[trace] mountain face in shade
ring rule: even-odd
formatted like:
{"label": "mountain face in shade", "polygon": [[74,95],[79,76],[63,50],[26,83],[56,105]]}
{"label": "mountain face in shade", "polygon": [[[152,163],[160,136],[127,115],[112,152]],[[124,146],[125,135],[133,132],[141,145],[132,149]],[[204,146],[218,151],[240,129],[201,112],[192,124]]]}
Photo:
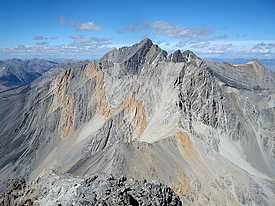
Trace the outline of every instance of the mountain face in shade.
{"label": "mountain face in shade", "polygon": [[[159,181],[171,187],[180,197],[184,205],[274,205],[275,195],[275,74],[255,61],[240,65],[235,65],[205,61],[190,51],[177,51],[169,55],[148,39],[146,39],[132,46],[113,50],[101,58],[99,62],[84,62],[65,65],[57,75],[49,75],[33,83],[28,87],[24,87],[0,93],[0,173],[2,189],[6,187],[8,178],[24,177],[29,181],[42,178],[47,170],[57,171],[61,176],[67,174],[83,177],[91,177],[95,175],[112,175],[116,177],[123,176],[140,180]],[[58,181],[61,188],[64,181]]]}
{"label": "mountain face in shade", "polygon": [[139,73],[142,68],[145,64],[150,64],[154,62],[155,61],[161,60],[166,58],[167,54],[167,52],[161,49],[156,45],[153,44],[151,40],[146,38],[142,41],[130,47],[123,47],[119,49],[115,49],[109,52],[101,58],[100,63],[102,66],[107,68],[111,67],[115,65],[119,65],[119,69],[113,72],[120,74],[118,75],[133,75]]}
{"label": "mountain face in shade", "polygon": [[11,60],[0,61],[0,91],[28,84],[52,68],[57,65],[57,63],[52,61],[49,61],[41,59],[24,60],[16,59],[9,59]]}

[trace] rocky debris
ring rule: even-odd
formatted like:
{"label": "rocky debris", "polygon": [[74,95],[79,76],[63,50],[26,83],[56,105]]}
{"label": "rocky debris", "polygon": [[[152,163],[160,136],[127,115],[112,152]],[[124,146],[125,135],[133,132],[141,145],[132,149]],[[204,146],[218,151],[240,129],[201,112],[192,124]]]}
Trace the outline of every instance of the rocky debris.
{"label": "rocky debris", "polygon": [[21,178],[22,179],[18,179],[10,180],[10,186],[9,184],[8,188],[7,192],[0,193],[0,205],[3,206],[31,206],[33,205],[33,201],[30,199],[24,197],[31,194],[30,193],[32,192],[31,188],[27,185],[25,180]]}
{"label": "rocky debris", "polygon": [[60,176],[52,172],[39,178],[28,187],[25,182],[15,182],[9,192],[0,195],[0,206],[11,206],[9,205],[17,206],[22,205],[26,206],[39,205],[43,206],[52,205],[60,205],[65,206],[74,205],[78,206],[91,205],[95,206],[99,205],[110,206],[121,206],[126,205],[139,206],[147,206],[151,205],[162,206],[181,206],[182,204],[180,199],[172,190],[172,189],[158,182],[136,181],[132,179],[127,179],[126,177],[116,178],[112,176],[97,176],[86,178],[81,178],[65,175]]}

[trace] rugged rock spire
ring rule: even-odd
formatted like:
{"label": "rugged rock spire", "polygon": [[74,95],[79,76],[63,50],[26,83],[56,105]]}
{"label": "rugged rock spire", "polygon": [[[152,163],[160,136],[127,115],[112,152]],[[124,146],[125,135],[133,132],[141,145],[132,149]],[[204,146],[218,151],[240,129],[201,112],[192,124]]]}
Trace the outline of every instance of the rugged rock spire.
{"label": "rugged rock spire", "polygon": [[111,51],[105,55],[101,58],[100,62],[105,68],[107,67],[111,67],[115,64],[117,64],[121,65],[122,69],[121,68],[120,74],[128,74],[133,75],[139,73],[144,64],[150,64],[155,60],[162,60],[166,58],[167,52],[161,49],[156,45],[154,45],[150,39],[146,38],[145,39],[134,45],[129,47],[123,47],[119,49],[115,49]]}
{"label": "rugged rock spire", "polygon": [[175,62],[186,62],[186,60],[183,56],[180,50],[176,50],[176,51],[169,55],[168,58],[170,61]]}

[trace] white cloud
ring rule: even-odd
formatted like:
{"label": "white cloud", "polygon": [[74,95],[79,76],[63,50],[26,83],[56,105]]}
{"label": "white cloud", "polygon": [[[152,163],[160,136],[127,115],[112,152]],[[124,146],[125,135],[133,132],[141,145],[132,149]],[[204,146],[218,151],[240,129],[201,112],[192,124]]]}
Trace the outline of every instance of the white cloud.
{"label": "white cloud", "polygon": [[[118,30],[118,33],[137,33],[139,32],[152,33],[156,36],[161,36],[178,39],[186,40],[190,40],[206,38],[210,38],[212,34],[211,30],[207,28],[199,28],[176,25],[168,22],[166,21],[161,20],[157,21],[147,22],[136,24],[130,24],[125,27]],[[221,36],[217,36],[217,38],[225,38],[225,35]]]}
{"label": "white cloud", "polygon": [[165,21],[156,21],[149,24],[149,27],[154,30],[155,33],[159,35],[165,35],[169,37],[178,38],[183,38],[181,39],[188,38],[198,38],[205,37],[209,36],[210,31],[208,29],[204,28],[194,28],[179,26],[171,24]]}
{"label": "white cloud", "polygon": [[232,48],[233,45],[230,43],[226,43],[222,44],[213,44],[207,47],[207,51],[206,52],[210,54],[223,54],[229,50],[231,48]]}
{"label": "white cloud", "polygon": [[41,42],[37,42],[31,45],[19,45],[15,47],[11,48],[0,48],[0,56],[10,58],[16,57],[23,58],[31,58],[35,57],[48,58],[78,58],[82,59],[85,58],[92,59],[100,57],[115,46],[110,39],[91,37],[87,37],[79,35],[70,36],[71,41],[69,43],[54,45],[50,45],[46,43]]}
{"label": "white cloud", "polygon": [[80,29],[78,30],[94,31],[101,31],[101,27],[94,22],[84,22],[86,23],[82,23],[76,24],[76,28]]}
{"label": "white cloud", "polygon": [[36,42],[36,45],[48,45],[49,43],[50,42],[43,41],[41,42]]}
{"label": "white cloud", "polygon": [[177,41],[172,41],[168,40],[169,44],[167,45],[165,41],[161,42],[161,47],[171,52],[177,49],[186,50],[191,50],[198,54],[199,56],[204,57],[215,57],[238,58],[275,58],[275,41],[269,40],[265,40],[261,41],[257,40],[227,40],[229,39],[224,40],[216,39],[218,40],[200,41],[181,41],[183,40]]}
{"label": "white cloud", "polygon": [[76,45],[80,47],[83,46],[89,46],[98,47],[103,47],[112,45],[112,43],[111,39],[105,38],[90,37],[86,37],[81,35],[74,35],[69,37],[74,41],[70,44],[75,45]]}
{"label": "white cloud", "polygon": [[268,54],[275,53],[275,43],[260,43],[256,44],[256,45],[252,47],[251,52],[255,53]]}
{"label": "white cloud", "polygon": [[92,21],[84,22],[80,22],[69,20],[67,20],[64,16],[60,16],[59,19],[59,23],[64,26],[74,27],[75,28],[79,30],[88,31],[94,31],[98,32],[102,30],[101,26],[100,26],[94,22]]}
{"label": "white cloud", "polygon": [[125,27],[118,30],[118,33],[134,33],[144,31],[146,29],[146,25],[144,24],[130,24]]}
{"label": "white cloud", "polygon": [[43,41],[48,40],[55,40],[59,38],[58,36],[47,36],[37,35],[39,36],[35,36],[34,39],[34,40],[38,41],[42,41],[45,40]]}
{"label": "white cloud", "polygon": [[[112,48],[130,45],[136,42],[136,41],[129,43],[123,40],[114,42],[110,39],[106,38],[90,37],[77,34],[69,37],[70,41],[66,43],[61,43],[57,45],[47,41],[43,41],[44,38],[40,38],[30,45],[21,45],[11,48],[0,48],[0,58],[6,57],[10,58],[17,57],[24,58],[41,57],[45,58],[50,57],[85,58],[99,58]],[[169,52],[173,52],[177,49],[186,50],[192,50],[200,56],[205,57],[246,58],[275,58],[275,41],[269,40],[230,40],[226,39],[224,40],[218,39],[216,40],[192,41],[174,38],[176,39],[160,40],[156,43],[163,49]]]}
{"label": "white cloud", "polygon": [[197,42],[199,43],[194,43],[190,45],[190,47],[196,49],[206,48],[211,44],[208,42]]}

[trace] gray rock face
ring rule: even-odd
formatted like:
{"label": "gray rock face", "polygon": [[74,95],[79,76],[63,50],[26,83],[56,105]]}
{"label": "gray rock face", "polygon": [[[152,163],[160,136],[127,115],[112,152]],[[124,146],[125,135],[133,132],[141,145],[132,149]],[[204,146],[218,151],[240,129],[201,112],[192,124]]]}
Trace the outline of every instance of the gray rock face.
{"label": "gray rock face", "polygon": [[146,38],[142,41],[130,47],[123,47],[119,49],[115,49],[111,51],[105,55],[101,58],[100,62],[103,67],[108,68],[114,65],[115,64],[119,64],[121,68],[121,71],[119,71],[120,75],[133,75],[139,73],[141,69],[144,64],[150,64],[157,59],[158,60],[162,60],[166,58],[167,54],[166,52],[161,49],[156,45],[153,44],[151,40]]}
{"label": "gray rock face", "polygon": [[131,205],[134,206],[142,205],[147,206],[151,205],[162,206],[181,206],[182,204],[179,197],[172,191],[172,189],[158,182],[150,183],[145,180],[141,181],[128,180],[125,176],[117,179],[111,176],[107,177],[100,177],[96,176],[87,178],[79,178],[66,175],[67,176],[59,176],[52,172],[39,178],[30,185],[27,185],[23,180],[14,182],[9,192],[0,195],[0,202],[2,206],[18,205],[61,205],[65,206],[74,205],[80,206],[89,205],[100,206],[98,205],[115,206]]}
{"label": "gray rock face", "polygon": [[192,61],[199,61],[200,59],[200,58],[196,56],[193,52],[189,50],[182,52],[180,50],[176,50],[176,51],[169,55],[168,57],[168,61],[171,61],[176,63],[179,62],[184,62],[186,63]]}
{"label": "gray rock face", "polygon": [[239,65],[204,61],[190,51],[178,51],[170,55],[152,43],[148,38],[135,45],[114,50],[108,53],[98,62],[83,62],[65,65],[57,72],[35,81],[28,87],[23,87],[10,91],[0,93],[0,171],[2,190],[8,178],[25,177],[29,182],[40,176],[45,169],[53,169],[62,174],[68,173],[82,177],[89,177],[102,174],[117,177],[123,176],[140,180],[159,181],[171,187],[181,198],[183,205],[273,205],[275,201],[275,171],[275,109],[275,74],[256,62]]}

